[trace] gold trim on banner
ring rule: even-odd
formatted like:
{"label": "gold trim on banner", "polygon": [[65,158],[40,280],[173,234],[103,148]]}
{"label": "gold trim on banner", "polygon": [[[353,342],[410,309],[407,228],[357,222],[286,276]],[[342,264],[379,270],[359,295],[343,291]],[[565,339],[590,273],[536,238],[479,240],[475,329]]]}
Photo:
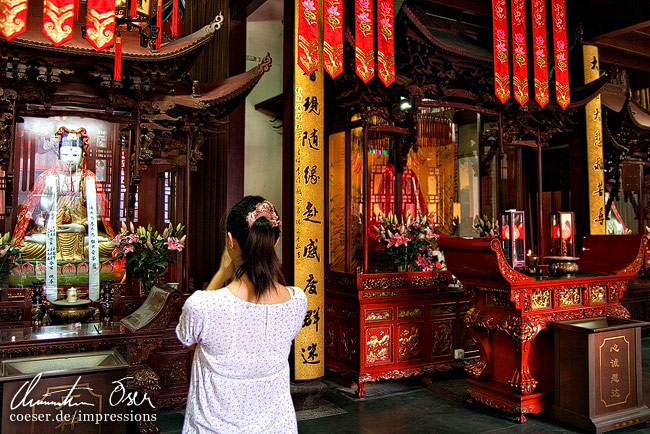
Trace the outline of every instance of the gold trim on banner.
{"label": "gold trim on banner", "polygon": [[44,5],[44,12],[52,21],[44,24],[44,28],[48,35],[54,43],[58,44],[72,33],[72,27],[68,25],[64,25],[66,20],[74,17],[74,5],[70,4],[59,8],[49,1],[45,0]]}
{"label": "gold trim on banner", "polygon": [[[604,172],[602,163],[603,159],[602,138],[602,109],[600,95],[585,105],[588,182],[588,190],[590,235],[606,234],[605,218],[604,212],[605,206]],[[586,84],[600,78],[598,47],[590,45],[583,45],[584,80]]]}
{"label": "gold trim on banner", "polygon": [[[324,106],[324,75],[322,50],[318,47],[319,66],[313,75],[306,75],[298,65],[297,46],[300,42],[298,36],[299,1],[295,4],[294,55],[294,194],[294,268],[293,283],[304,289],[308,300],[308,310],[301,330],[295,340],[294,349],[294,372],[295,380],[309,380],[324,376],[325,355],[324,336],[324,266],[326,261],[325,252],[324,221],[322,217],[325,213],[325,179]],[[319,42],[323,38],[321,25],[319,31]],[[321,0],[319,7],[323,10]]]}
{"label": "gold trim on banner", "polygon": [[114,34],[111,30],[107,30],[107,27],[114,23],[115,19],[115,11],[113,10],[106,12],[102,14],[93,9],[89,9],[86,18],[94,24],[94,28],[88,28],[87,32],[87,36],[94,42],[97,47],[103,47],[114,38]]}
{"label": "gold trim on banner", "polygon": [[25,25],[25,21],[16,16],[27,9],[28,5],[26,0],[8,0],[8,1],[0,3],[0,24],[3,28],[2,32],[7,39],[19,31],[23,29]]}

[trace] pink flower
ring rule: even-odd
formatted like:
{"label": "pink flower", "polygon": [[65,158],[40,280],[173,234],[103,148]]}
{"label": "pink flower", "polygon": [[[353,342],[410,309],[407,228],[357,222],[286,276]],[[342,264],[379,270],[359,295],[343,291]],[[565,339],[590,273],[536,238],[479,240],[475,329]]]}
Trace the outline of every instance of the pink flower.
{"label": "pink flower", "polygon": [[119,246],[124,238],[126,236],[122,233],[119,233],[111,242],[112,245],[115,246]]}
{"label": "pink flower", "polygon": [[313,11],[315,10],[314,1],[312,0],[304,0],[302,3],[303,8],[307,11]]}
{"label": "pink flower", "polygon": [[543,37],[541,36],[537,36],[536,39],[536,44],[539,45],[543,45],[544,43],[545,42]]}
{"label": "pink flower", "polygon": [[380,20],[381,25],[385,28],[391,28],[392,26],[389,19],[385,17]]}
{"label": "pink flower", "polygon": [[559,61],[565,61],[566,59],[565,53],[559,53],[556,55],[556,59]]}
{"label": "pink flower", "polygon": [[358,15],[358,18],[361,23],[367,23],[371,22],[371,19],[369,17],[368,13],[365,13],[365,12]]}
{"label": "pink flower", "polygon": [[519,43],[523,43],[525,39],[524,35],[520,33],[516,33],[518,34],[515,34],[515,41]]}
{"label": "pink flower", "polygon": [[369,0],[360,0],[359,5],[361,9],[367,9],[369,6]]}
{"label": "pink flower", "polygon": [[381,3],[381,9],[384,14],[391,14],[391,8],[389,3],[388,2],[385,2]]}
{"label": "pink flower", "polygon": [[502,29],[498,29],[496,33],[498,39],[504,39],[505,37],[505,33]]}
{"label": "pink flower", "polygon": [[556,45],[559,50],[563,50],[565,48],[565,44],[563,40],[558,40],[556,43]]}
{"label": "pink flower", "polygon": [[496,45],[497,51],[503,52],[507,50],[506,47],[505,43],[501,42]]}
{"label": "pink flower", "polygon": [[134,243],[139,241],[139,237],[138,236],[134,234],[130,234],[127,238],[127,242],[130,243]]}
{"label": "pink flower", "polygon": [[134,250],[134,246],[129,244],[124,247],[123,252],[125,254],[129,252],[133,252]]}
{"label": "pink flower", "polygon": [[406,245],[408,245],[409,239],[406,237],[402,235],[399,234],[395,236],[396,241],[395,242],[395,246]]}
{"label": "pink flower", "polygon": [[181,251],[184,247],[182,243],[181,244],[177,238],[169,237],[167,240],[167,244],[169,249],[172,250]]}
{"label": "pink flower", "polygon": [[545,53],[543,49],[539,49],[538,51],[537,49],[536,56],[539,57],[545,57]]}
{"label": "pink flower", "polygon": [[515,51],[514,49],[515,54],[523,56],[524,54],[525,56],[525,51],[523,47],[519,46],[520,47],[516,47]]}
{"label": "pink flower", "polygon": [[425,234],[427,239],[429,240],[433,238],[438,238],[438,234],[435,234],[433,231],[430,227],[427,227],[425,230]]}
{"label": "pink flower", "polygon": [[331,6],[327,9],[327,13],[331,16],[340,16],[337,6]]}

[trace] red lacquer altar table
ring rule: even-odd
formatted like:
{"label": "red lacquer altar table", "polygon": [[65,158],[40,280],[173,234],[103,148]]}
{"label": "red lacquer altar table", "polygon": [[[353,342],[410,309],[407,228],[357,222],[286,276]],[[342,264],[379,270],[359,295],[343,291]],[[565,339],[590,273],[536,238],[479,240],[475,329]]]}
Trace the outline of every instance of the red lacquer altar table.
{"label": "red lacquer altar table", "polygon": [[480,360],[466,367],[466,371],[472,378],[468,380],[470,399],[510,412],[518,413],[517,421],[525,422],[525,413],[539,413],[552,404],[554,380],[553,335],[547,324],[554,321],[604,316],[629,318],[629,313],[620,303],[628,281],[634,277],[642,265],[644,248],[648,243],[648,236],[588,236],[584,238],[579,262],[580,273],[572,276],[551,277],[547,276],[530,276],[517,272],[506,261],[498,239],[469,239],[454,237],[440,237],[437,243],[444,252],[448,269],[458,278],[472,298],[472,307],[467,313],[464,320],[479,348]]}

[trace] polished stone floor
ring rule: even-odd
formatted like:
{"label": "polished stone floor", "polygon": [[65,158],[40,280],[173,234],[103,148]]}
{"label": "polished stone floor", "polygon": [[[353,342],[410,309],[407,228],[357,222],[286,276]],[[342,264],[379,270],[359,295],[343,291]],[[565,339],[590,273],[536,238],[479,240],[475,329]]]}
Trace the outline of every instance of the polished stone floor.
{"label": "polished stone floor", "polygon": [[[328,389],[318,408],[297,412],[299,434],[442,434],[467,433],[474,434],[487,433],[556,434],[581,432],[553,420],[544,414],[527,416],[528,422],[524,424],[517,423],[514,417],[479,404],[467,404],[464,400],[466,396],[466,382],[458,375],[441,374],[427,389],[416,379],[389,381],[366,385],[366,397],[359,399],[355,398],[353,389],[343,386],[336,382],[325,379]],[[180,434],[183,420],[183,412],[165,412],[158,415],[163,434]],[[643,388],[644,404],[650,404],[650,338],[643,338]],[[650,425],[639,425],[619,430],[615,434],[650,434]]]}

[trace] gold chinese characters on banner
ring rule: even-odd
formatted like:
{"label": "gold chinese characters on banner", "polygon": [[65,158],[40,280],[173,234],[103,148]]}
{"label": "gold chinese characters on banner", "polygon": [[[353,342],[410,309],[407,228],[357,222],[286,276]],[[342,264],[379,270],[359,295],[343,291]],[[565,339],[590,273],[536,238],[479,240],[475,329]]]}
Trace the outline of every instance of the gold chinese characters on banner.
{"label": "gold chinese characters on banner", "polygon": [[[587,165],[588,179],[589,209],[590,235],[606,234],[604,209],[605,205],[604,169],[603,156],[602,111],[600,94],[585,106],[586,120]],[[584,80],[586,84],[600,77],[598,50],[597,46],[583,45]]]}
{"label": "gold chinese characters on banner", "polygon": [[[294,266],[293,283],[304,290],[308,300],[308,306],[302,329],[295,340],[294,350],[295,380],[307,380],[324,376],[324,267],[326,260],[324,253],[325,246],[324,229],[325,204],[324,199],[325,184],[326,180],[323,136],[324,124],[324,111],[322,103],[324,99],[324,84],[322,50],[318,49],[319,62],[316,71],[308,75],[300,68],[294,68]],[[296,23],[299,19],[299,1],[295,5]],[[298,40],[296,25],[294,41]]]}

